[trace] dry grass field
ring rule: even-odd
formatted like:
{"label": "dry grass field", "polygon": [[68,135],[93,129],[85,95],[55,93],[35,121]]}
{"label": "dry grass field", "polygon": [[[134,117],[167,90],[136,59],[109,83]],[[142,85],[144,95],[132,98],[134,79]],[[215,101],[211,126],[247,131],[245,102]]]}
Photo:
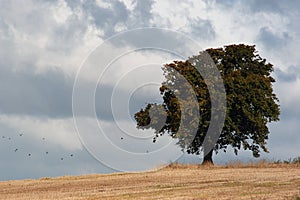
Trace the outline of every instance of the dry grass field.
{"label": "dry grass field", "polygon": [[36,180],[24,180],[0,182],[0,199],[26,199],[30,200],[45,199],[146,199],[256,199],[283,199],[300,200],[300,164],[259,164],[246,166],[237,164],[226,166],[217,166],[213,167],[192,165],[184,165],[172,164],[172,165],[156,171],[145,172],[141,173],[118,173],[106,175],[99,175],[69,176],[54,178],[43,178]]}

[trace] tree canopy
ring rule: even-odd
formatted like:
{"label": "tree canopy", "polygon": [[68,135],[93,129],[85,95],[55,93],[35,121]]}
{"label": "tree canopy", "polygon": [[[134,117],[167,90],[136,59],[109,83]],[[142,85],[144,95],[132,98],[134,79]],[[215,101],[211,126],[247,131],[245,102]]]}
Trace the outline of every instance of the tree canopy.
{"label": "tree canopy", "polygon": [[[274,66],[258,55],[255,46],[240,44],[238,45],[229,45],[222,48],[212,48],[205,50],[214,62],[222,77],[226,93],[226,112],[224,125],[218,138],[213,148],[216,153],[222,149],[225,153],[229,146],[232,146],[236,155],[241,148],[252,151],[254,157],[259,157],[261,150],[268,152],[266,145],[269,133],[267,123],[279,120],[279,100],[273,92],[272,85],[275,81],[271,74]],[[198,154],[203,150],[203,143],[209,126],[211,122],[212,92],[208,88],[208,84],[196,69],[192,62],[193,60],[197,59],[201,61],[201,52],[197,55],[193,56],[186,61],[175,61],[162,67],[164,73],[165,79],[160,88],[160,92],[163,98],[163,105],[149,103],[146,107],[135,114],[138,128],[146,129],[151,128],[155,130],[154,143],[161,134],[168,134],[172,137],[178,139],[178,143],[187,153]],[[188,94],[185,99],[179,99],[176,92],[185,90],[176,90],[184,85],[179,76],[183,77],[193,90],[196,97],[196,105],[198,109],[192,109],[189,114],[182,115],[181,101],[185,101],[186,103],[195,104],[191,99]],[[208,153],[204,153],[204,162],[212,162],[212,149]],[[187,137],[191,127],[196,128],[196,134],[191,138]],[[200,115],[199,120],[195,121],[189,121],[190,117],[198,114]],[[160,119],[166,112],[166,119],[164,124]]]}

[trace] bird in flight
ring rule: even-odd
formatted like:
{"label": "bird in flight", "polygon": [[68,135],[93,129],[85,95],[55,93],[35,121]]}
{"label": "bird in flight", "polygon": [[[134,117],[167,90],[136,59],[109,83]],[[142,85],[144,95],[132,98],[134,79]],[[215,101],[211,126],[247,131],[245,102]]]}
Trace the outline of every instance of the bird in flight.
{"label": "bird in flight", "polygon": [[[3,140],[4,139],[7,138],[8,140],[12,140],[12,138],[10,137],[8,137],[4,135],[2,135]],[[15,148],[14,151],[15,152],[21,151],[20,150],[19,148]],[[17,134],[20,136],[18,137],[21,137],[25,135],[22,133]],[[31,153],[27,153],[27,156],[30,157],[33,155]],[[45,141],[47,139],[44,137],[40,138]],[[49,152],[50,151],[45,151],[45,155],[46,153],[48,156]],[[74,154],[69,154],[70,157],[74,157]],[[62,157],[60,157],[60,160],[62,161],[65,159]],[[120,138],[123,140],[123,137]]]}

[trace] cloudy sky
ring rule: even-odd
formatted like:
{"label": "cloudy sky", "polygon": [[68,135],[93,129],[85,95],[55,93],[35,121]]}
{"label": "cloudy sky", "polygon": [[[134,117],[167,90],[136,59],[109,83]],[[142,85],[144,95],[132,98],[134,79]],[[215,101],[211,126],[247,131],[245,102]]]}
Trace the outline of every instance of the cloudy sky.
{"label": "cloudy sky", "polygon": [[[0,180],[94,173],[107,173],[115,171],[109,167],[122,170],[127,170],[134,165],[127,154],[123,156],[118,153],[120,148],[135,155],[146,153],[153,156],[152,161],[156,164],[174,159],[179,154],[168,138],[163,138],[156,144],[151,143],[151,133],[144,130],[144,138],[135,141],[136,137],[132,113],[145,105],[146,102],[161,102],[160,96],[156,91],[162,79],[160,66],[175,59],[186,59],[184,38],[192,39],[199,47],[199,51],[212,47],[221,47],[225,45],[238,43],[255,44],[260,55],[273,64],[275,70],[273,75],[277,81],[273,87],[280,100],[281,110],[280,121],[269,125],[271,133],[268,142],[269,154],[263,153],[261,157],[273,160],[293,158],[300,155],[300,137],[299,132],[300,108],[298,104],[300,100],[300,25],[298,20],[300,16],[300,2],[295,0],[284,1],[276,0],[225,1],[217,0],[190,1],[119,0],[108,1],[102,0],[77,0],[45,1],[35,0],[17,1],[1,0],[0,5],[0,158]],[[215,157],[216,163],[224,163],[229,160],[251,160],[251,152],[241,152],[238,158],[230,152],[226,154],[219,154]],[[169,30],[166,36],[147,31],[129,33],[132,29],[154,27]],[[137,169],[151,166],[143,156],[135,161],[146,165],[138,165]],[[191,156],[184,156],[180,160],[199,162],[198,158]],[[134,49],[153,46],[158,49],[133,51]],[[95,109],[94,113],[85,112],[86,104]],[[107,141],[98,137],[99,133],[105,133]],[[161,51],[160,47],[173,52]],[[173,152],[174,156],[166,157],[169,153]],[[160,158],[155,160],[158,151]],[[74,113],[72,110],[72,93]],[[164,148],[167,143],[169,148]]]}

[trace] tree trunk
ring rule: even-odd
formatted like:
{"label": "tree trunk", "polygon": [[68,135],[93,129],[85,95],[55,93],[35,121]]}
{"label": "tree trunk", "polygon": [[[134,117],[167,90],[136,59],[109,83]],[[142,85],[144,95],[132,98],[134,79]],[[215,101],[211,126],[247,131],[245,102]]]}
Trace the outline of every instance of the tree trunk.
{"label": "tree trunk", "polygon": [[213,151],[214,150],[211,150],[207,153],[204,149],[204,156],[203,160],[202,165],[213,165],[214,164],[212,159]]}

